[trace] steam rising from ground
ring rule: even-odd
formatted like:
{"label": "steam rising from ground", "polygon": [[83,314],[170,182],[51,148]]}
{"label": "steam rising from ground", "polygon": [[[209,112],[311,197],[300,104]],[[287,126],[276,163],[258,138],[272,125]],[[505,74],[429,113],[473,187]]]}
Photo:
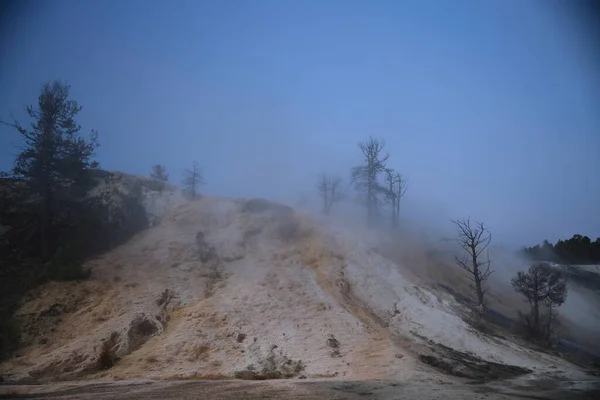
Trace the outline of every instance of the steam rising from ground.
{"label": "steam rising from ground", "polygon": [[[463,270],[457,266],[453,256],[461,254],[462,250],[456,243],[449,239],[455,236],[449,215],[443,216],[443,209],[432,210],[432,217],[424,218],[417,214],[410,214],[411,209],[416,209],[410,204],[404,211],[401,229],[394,233],[386,225],[371,229],[379,241],[378,247],[381,253],[409,270],[426,285],[434,286],[441,284],[449,286],[475,301],[475,293]],[[513,319],[518,318],[518,312],[529,312],[529,305],[524,297],[514,291],[510,281],[520,271],[525,271],[531,266],[531,261],[517,254],[514,248],[503,246],[501,238],[492,241],[489,250],[493,273],[487,282],[489,289],[487,300],[489,307]],[[567,301],[557,310],[562,322],[561,330],[569,340],[575,340],[585,345],[593,345],[592,350],[600,354],[600,348],[593,342],[600,333],[600,295],[569,280]],[[365,211],[359,204],[347,201],[342,204],[338,204],[331,216],[322,217],[323,223],[335,220],[336,224],[344,223],[348,230],[366,230]],[[315,214],[320,212],[320,205],[317,198],[306,200],[301,202],[286,201],[292,206]],[[421,206],[419,211],[424,211],[427,206]]]}

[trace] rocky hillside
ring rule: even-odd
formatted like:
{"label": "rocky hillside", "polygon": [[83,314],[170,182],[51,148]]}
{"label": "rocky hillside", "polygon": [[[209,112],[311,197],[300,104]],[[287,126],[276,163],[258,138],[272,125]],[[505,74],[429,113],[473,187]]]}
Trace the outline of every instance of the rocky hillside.
{"label": "rocky hillside", "polygon": [[[87,263],[93,272],[90,280],[79,283],[49,283],[33,291],[17,312],[25,346],[16,356],[0,365],[0,373],[8,380],[54,379],[201,378],[211,379],[230,378],[254,379],[277,378],[411,379],[415,374],[438,372],[475,379],[513,377],[534,372],[555,379],[589,381],[585,372],[561,359],[523,347],[506,338],[478,333],[463,319],[464,308],[449,295],[424,288],[410,270],[381,255],[377,247],[383,240],[374,233],[348,229],[342,222],[298,213],[290,208],[261,200],[237,200],[208,197],[189,203],[174,191],[155,190],[140,182],[143,203],[155,223],[123,245]],[[118,192],[137,191],[135,178],[113,175],[110,187]]]}
{"label": "rocky hillside", "polygon": [[1,300],[0,305],[0,359],[11,353],[18,345],[19,333],[13,322],[12,315],[25,293],[32,288],[48,280],[68,280],[85,278],[88,270],[81,267],[81,262],[115,247],[130,239],[137,233],[155,224],[168,209],[184,201],[181,191],[162,181],[120,173],[95,171],[96,184],[86,197],[73,202],[63,202],[56,209],[54,215],[49,256],[44,259],[40,251],[41,235],[37,201],[20,181],[10,178],[0,178],[0,286]]}
{"label": "rocky hillside", "polygon": [[91,193],[92,196],[104,195],[114,204],[115,210],[124,206],[127,198],[133,198],[137,204],[141,205],[145,211],[150,226],[154,225],[167,211],[177,205],[182,204],[185,200],[181,190],[169,183],[145,176],[127,174],[120,172],[98,171],[96,175],[97,186]]}

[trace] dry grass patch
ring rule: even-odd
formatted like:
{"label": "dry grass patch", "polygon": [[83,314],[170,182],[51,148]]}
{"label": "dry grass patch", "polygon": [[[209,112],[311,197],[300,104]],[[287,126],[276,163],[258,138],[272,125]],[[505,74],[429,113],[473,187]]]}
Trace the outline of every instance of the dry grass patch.
{"label": "dry grass patch", "polygon": [[188,361],[195,361],[200,360],[204,361],[204,360],[208,359],[210,351],[210,346],[207,344],[199,344],[201,345],[196,345],[192,347],[192,348],[188,353]]}
{"label": "dry grass patch", "polygon": [[156,363],[158,362],[158,358],[156,356],[152,355],[150,356],[149,356],[144,360],[148,363]]}

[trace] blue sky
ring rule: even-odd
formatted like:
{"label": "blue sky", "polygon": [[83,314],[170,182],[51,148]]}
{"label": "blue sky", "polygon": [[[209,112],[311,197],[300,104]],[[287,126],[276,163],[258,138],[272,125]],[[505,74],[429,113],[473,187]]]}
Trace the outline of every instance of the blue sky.
{"label": "blue sky", "polygon": [[[79,121],[85,131],[98,129],[101,143],[97,158],[105,169],[145,174],[153,163],[165,163],[174,181],[180,181],[181,171],[195,159],[204,167],[208,193],[232,196],[293,196],[312,193],[316,176],[322,172],[336,173],[347,179],[350,167],[361,161],[356,142],[372,136],[386,140],[391,165],[411,179],[402,213],[425,224],[447,224],[448,218],[467,216],[486,222],[499,240],[512,245],[558,239],[577,233],[600,237],[600,111],[600,83],[590,41],[576,18],[543,1],[332,1],[85,1],[22,1],[1,24],[0,61],[0,114],[5,119],[13,114],[25,123],[23,105],[34,103],[44,81],[63,78],[72,85],[71,95],[83,106]],[[0,128],[0,170],[11,167],[19,137],[7,128]]]}

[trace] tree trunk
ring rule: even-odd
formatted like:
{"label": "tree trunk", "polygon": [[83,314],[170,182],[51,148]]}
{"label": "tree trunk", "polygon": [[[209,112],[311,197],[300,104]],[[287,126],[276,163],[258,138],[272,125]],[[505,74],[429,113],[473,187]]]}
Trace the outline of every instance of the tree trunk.
{"label": "tree trunk", "polygon": [[534,298],[533,303],[533,316],[534,320],[533,322],[534,332],[539,335],[539,302],[537,298],[537,292],[536,294],[536,298]]}
{"label": "tree trunk", "polygon": [[41,229],[41,233],[40,242],[42,258],[45,262],[49,259],[50,253],[50,240],[49,242],[50,234],[49,219],[48,217],[47,208],[43,205],[40,217],[41,223],[40,225]]}
{"label": "tree trunk", "polygon": [[45,264],[44,274],[45,272],[45,279],[50,279],[48,267],[48,263],[51,257],[51,200],[49,188],[44,188],[42,195],[42,199],[40,207],[40,248],[42,260]]}
{"label": "tree trunk", "polygon": [[373,207],[372,190],[371,183],[369,182],[367,190],[367,221],[370,228],[373,224]]}
{"label": "tree trunk", "polygon": [[391,225],[394,230],[396,227],[396,220],[397,222],[396,213],[395,202],[395,198],[392,197],[392,208]]}
{"label": "tree trunk", "polygon": [[51,216],[51,189],[45,186],[42,193],[41,205],[40,209],[41,227],[41,250],[44,261],[48,260],[50,256]]}
{"label": "tree trunk", "polygon": [[481,284],[481,280],[479,272],[479,267],[477,259],[477,246],[472,244],[471,248],[472,264],[473,272],[473,276],[476,287],[476,292],[478,303],[478,309],[481,317],[483,316],[485,311],[484,304],[484,297]]}
{"label": "tree trunk", "polygon": [[400,202],[401,198],[399,193],[396,197],[394,206],[395,208],[395,219],[396,217],[395,224],[396,229],[399,225],[399,214]]}
{"label": "tree trunk", "polygon": [[552,340],[552,317],[553,319],[552,310],[552,305],[551,301],[548,305],[548,320],[546,328],[545,337],[546,342],[550,345]]}

